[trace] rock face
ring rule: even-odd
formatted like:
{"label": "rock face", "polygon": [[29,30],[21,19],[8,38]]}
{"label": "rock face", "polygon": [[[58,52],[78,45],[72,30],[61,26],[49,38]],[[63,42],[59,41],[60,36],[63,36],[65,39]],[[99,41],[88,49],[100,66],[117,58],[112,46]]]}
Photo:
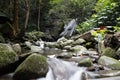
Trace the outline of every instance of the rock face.
{"label": "rock face", "polygon": [[48,65],[45,57],[39,54],[34,53],[34,54],[31,55],[27,58],[26,59],[23,63],[21,63],[15,71],[15,73],[13,77],[15,80],[28,80],[37,78],[45,76],[48,70]]}
{"label": "rock face", "polygon": [[114,70],[119,69],[120,69],[120,62],[117,60],[113,58],[105,56],[101,56],[99,60],[98,59],[98,63],[110,68]]}
{"label": "rock face", "polygon": [[9,44],[4,44],[0,43],[0,75],[4,74],[8,72],[9,72],[10,66],[8,66],[18,60],[18,56],[17,55],[13,50]]}

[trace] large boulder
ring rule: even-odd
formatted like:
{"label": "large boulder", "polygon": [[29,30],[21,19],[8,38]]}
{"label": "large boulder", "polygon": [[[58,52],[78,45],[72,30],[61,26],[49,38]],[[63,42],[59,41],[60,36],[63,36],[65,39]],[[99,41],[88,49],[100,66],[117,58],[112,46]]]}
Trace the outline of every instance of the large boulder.
{"label": "large boulder", "polygon": [[42,77],[44,77],[46,74],[48,70],[48,66],[47,61],[45,57],[39,54],[34,53],[34,54],[31,55],[27,58],[26,59],[23,63],[21,63],[17,69],[15,71],[13,78],[16,80],[28,80],[37,78]]}
{"label": "large boulder", "polygon": [[116,51],[109,47],[106,47],[108,48],[104,48],[102,51],[102,52],[101,56],[102,55],[110,57],[115,58],[117,57]]}
{"label": "large boulder", "polygon": [[78,66],[90,67],[94,65],[93,64],[92,60],[88,57],[89,58],[84,58],[84,59],[79,61],[78,64]]}
{"label": "large boulder", "polygon": [[12,68],[9,66],[18,60],[18,56],[17,55],[13,50],[9,44],[4,44],[0,43],[0,75],[11,72],[11,70],[10,69]]}
{"label": "large boulder", "polygon": [[120,62],[117,60],[113,58],[105,56],[101,56],[99,60],[98,59],[98,63],[105,66],[114,70],[119,69],[120,69]]}

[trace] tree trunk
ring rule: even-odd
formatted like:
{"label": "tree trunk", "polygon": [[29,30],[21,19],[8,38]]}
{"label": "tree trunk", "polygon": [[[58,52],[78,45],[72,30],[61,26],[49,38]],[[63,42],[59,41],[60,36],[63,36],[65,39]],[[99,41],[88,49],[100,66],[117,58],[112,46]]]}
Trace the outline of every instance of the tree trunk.
{"label": "tree trunk", "polygon": [[40,4],[39,2],[39,6],[38,15],[38,32],[40,29]]}
{"label": "tree trunk", "polygon": [[16,37],[18,30],[18,0],[14,0],[14,10],[13,23],[13,36]]}
{"label": "tree trunk", "polygon": [[27,10],[26,13],[26,17],[24,29],[24,34],[27,28],[29,18],[30,10],[30,1],[28,0],[26,0],[26,6]]}
{"label": "tree trunk", "polygon": [[12,16],[13,4],[14,3],[10,0],[9,1],[9,15],[10,19]]}

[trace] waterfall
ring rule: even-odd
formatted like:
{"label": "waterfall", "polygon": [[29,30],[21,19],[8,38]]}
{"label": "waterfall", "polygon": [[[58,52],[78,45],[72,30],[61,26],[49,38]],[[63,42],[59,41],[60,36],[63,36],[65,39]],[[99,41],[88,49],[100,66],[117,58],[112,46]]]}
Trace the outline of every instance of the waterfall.
{"label": "waterfall", "polygon": [[72,36],[72,35],[75,30],[77,26],[76,19],[72,19],[68,24],[64,26],[64,30],[65,31],[61,32],[60,36]]}
{"label": "waterfall", "polygon": [[87,68],[82,68],[78,67],[76,63],[74,62],[69,62],[65,61],[55,58],[48,58],[49,70],[45,78],[40,78],[36,80],[86,80],[82,78],[84,76],[82,76],[84,73],[86,69]]}

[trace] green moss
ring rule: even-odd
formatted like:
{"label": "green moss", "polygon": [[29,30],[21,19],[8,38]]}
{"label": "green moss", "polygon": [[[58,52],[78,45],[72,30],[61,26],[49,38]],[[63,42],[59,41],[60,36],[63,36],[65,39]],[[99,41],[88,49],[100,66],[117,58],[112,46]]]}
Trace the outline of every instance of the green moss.
{"label": "green moss", "polygon": [[112,69],[120,69],[120,62],[117,60],[113,58],[105,56],[101,56],[99,60],[98,59],[98,63],[108,67]]}
{"label": "green moss", "polygon": [[2,67],[8,64],[12,63],[17,60],[18,60],[18,59],[15,53],[13,52],[0,52],[0,67]]}
{"label": "green moss", "polygon": [[29,56],[24,62],[20,64],[20,66],[16,69],[14,77],[15,78],[18,80],[27,80],[33,78],[39,77],[44,75],[44,77],[48,70],[48,65],[45,57],[41,55],[37,54],[33,54]]}
{"label": "green moss", "polygon": [[89,67],[93,65],[92,60],[90,58],[86,58],[82,60],[78,63],[78,67],[79,66]]}
{"label": "green moss", "polygon": [[18,57],[17,54],[13,51],[11,47],[6,44],[0,44],[0,68],[12,63],[16,61],[17,59],[18,61]]}
{"label": "green moss", "polygon": [[42,32],[38,31],[33,31],[31,32],[27,32],[24,37],[25,40],[32,40],[30,41],[34,40],[38,40],[40,38],[45,36],[46,35]]}
{"label": "green moss", "polygon": [[105,48],[102,52],[102,55],[104,55],[109,57],[116,58],[117,54],[116,54],[115,50],[114,50],[109,47]]}

